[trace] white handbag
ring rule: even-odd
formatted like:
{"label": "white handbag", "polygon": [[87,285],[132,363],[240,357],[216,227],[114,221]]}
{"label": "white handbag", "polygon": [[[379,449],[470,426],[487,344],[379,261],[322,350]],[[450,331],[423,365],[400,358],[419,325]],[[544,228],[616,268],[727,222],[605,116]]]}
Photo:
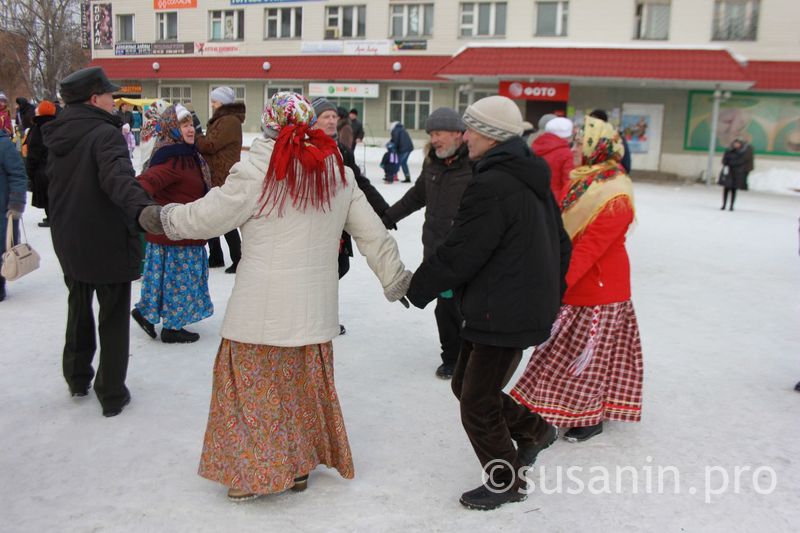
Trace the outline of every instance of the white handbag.
{"label": "white handbag", "polygon": [[[7,220],[6,243],[6,250],[3,254],[2,259],[2,267],[0,270],[0,275],[10,281],[16,280],[40,267],[40,255],[26,242],[20,243],[14,246],[13,239],[13,217],[9,214]],[[24,226],[20,220],[24,232]],[[27,241],[26,233],[25,235],[25,241]]]}

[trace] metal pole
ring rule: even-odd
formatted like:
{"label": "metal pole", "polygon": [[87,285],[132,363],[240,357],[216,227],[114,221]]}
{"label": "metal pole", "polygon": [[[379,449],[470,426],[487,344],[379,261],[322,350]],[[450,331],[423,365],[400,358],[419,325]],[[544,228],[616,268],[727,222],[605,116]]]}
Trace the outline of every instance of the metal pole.
{"label": "metal pole", "polygon": [[716,156],[716,143],[720,105],[722,95],[720,89],[715,89],[713,96],[713,102],[711,124],[711,130],[709,144],[709,149],[705,177],[706,185],[711,185],[714,160]]}

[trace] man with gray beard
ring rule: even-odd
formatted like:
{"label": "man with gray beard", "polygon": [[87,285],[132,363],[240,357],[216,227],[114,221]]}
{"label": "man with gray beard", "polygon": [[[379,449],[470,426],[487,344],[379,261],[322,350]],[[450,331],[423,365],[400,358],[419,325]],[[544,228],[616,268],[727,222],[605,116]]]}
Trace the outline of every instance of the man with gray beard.
{"label": "man with gray beard", "polygon": [[[463,140],[464,124],[460,115],[454,109],[441,107],[431,113],[426,122],[426,131],[431,138],[420,176],[404,196],[384,213],[383,220],[387,228],[395,228],[397,222],[421,208],[425,207],[425,219],[422,232],[425,259],[434,254],[438,246],[445,241],[459,208],[462,195],[472,175],[467,148]],[[436,376],[442,379],[451,379],[461,344],[459,333],[461,319],[451,291],[446,291],[437,298],[435,313],[440,338],[442,364],[436,369]]]}

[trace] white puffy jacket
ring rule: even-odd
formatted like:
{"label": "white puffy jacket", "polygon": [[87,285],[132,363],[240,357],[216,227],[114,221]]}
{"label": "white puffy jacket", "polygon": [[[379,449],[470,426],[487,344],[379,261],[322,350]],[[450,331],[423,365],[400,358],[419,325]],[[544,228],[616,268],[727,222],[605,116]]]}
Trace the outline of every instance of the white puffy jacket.
{"label": "white puffy jacket", "polygon": [[352,171],[345,167],[347,186],[338,190],[325,212],[309,207],[304,213],[294,209],[288,198],[282,216],[277,216],[277,208],[270,214],[257,216],[264,179],[274,145],[273,139],[257,139],[252,144],[248,159],[234,165],[224,185],[211,189],[205,197],[189,204],[170,204],[163,209],[161,216],[166,235],[172,239],[208,239],[240,227],[242,232],[242,255],[221,332],[223,337],[237,342],[289,347],[327,342],[339,333],[338,306],[338,254],[342,229],[350,233],[386,292],[402,282],[404,266],[399,257],[397,245],[356,185]]}

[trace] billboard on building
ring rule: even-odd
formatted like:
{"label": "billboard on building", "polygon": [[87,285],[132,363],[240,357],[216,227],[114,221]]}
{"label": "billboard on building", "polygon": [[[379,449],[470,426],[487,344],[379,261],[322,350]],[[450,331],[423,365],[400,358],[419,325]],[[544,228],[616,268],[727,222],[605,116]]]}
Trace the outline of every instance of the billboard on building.
{"label": "billboard on building", "polygon": [[[800,94],[746,93],[736,92],[728,99],[721,102],[717,131],[717,151],[723,151],[736,137],[743,137],[748,139],[756,152],[769,155],[800,156]],[[688,150],[707,151],[710,143],[711,123],[714,96],[712,91],[693,91],[689,93],[684,148]]]}
{"label": "billboard on building", "polygon": [[91,48],[91,4],[87,1],[83,1],[80,6],[81,30],[81,47],[85,49]]}
{"label": "billboard on building", "polygon": [[112,6],[111,2],[101,4],[92,4],[93,33],[93,46],[95,50],[109,49],[113,49],[113,29]]}

